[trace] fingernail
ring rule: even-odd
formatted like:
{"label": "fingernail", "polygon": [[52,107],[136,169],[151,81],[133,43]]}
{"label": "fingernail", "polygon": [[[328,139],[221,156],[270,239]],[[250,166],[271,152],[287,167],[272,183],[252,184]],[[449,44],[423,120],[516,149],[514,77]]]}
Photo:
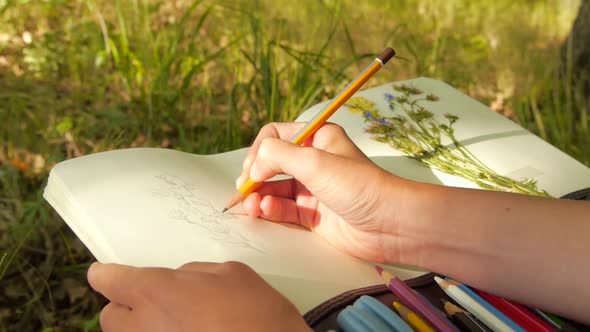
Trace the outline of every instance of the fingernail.
{"label": "fingernail", "polygon": [[244,170],[251,165],[252,162],[251,161],[254,157],[255,156],[249,155],[244,159],[242,167]]}
{"label": "fingernail", "polygon": [[243,184],[246,180],[246,176],[244,175],[239,175],[235,182],[236,186],[236,189],[239,189]]}
{"label": "fingernail", "polygon": [[258,182],[262,180],[257,167],[254,167],[254,164],[253,167],[250,168],[249,177],[252,180]]}
{"label": "fingernail", "polygon": [[88,269],[87,274],[87,279],[93,279],[97,272],[97,271],[103,264],[99,262],[93,262]]}
{"label": "fingernail", "polygon": [[89,270],[96,269],[103,265],[102,263],[98,262],[94,262],[90,265]]}

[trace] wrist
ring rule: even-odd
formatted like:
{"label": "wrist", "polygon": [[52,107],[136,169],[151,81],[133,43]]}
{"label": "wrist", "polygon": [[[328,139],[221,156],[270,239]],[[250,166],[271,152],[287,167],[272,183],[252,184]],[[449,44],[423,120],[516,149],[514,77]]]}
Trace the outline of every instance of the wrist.
{"label": "wrist", "polygon": [[433,251],[438,231],[435,224],[442,225],[442,223],[436,223],[437,215],[441,214],[440,207],[444,208],[444,204],[439,204],[440,198],[444,191],[444,187],[412,181],[392,175],[386,183],[383,204],[382,222],[383,228],[383,247],[386,263],[409,265],[424,268],[428,266],[427,259]]}

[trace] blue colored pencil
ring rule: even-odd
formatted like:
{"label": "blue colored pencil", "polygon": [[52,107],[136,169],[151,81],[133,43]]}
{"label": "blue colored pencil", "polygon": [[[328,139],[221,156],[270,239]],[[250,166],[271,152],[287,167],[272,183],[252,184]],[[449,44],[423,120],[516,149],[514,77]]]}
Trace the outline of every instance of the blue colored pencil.
{"label": "blue colored pencil", "polygon": [[[489,311],[505,323],[515,331],[520,332],[526,332],[525,330],[501,312],[488,302],[482,298],[468,287],[465,284],[459,283],[455,281],[458,287]],[[444,278],[448,281],[454,281],[449,278]]]}
{"label": "blue colored pencil", "polygon": [[362,308],[380,318],[390,327],[395,331],[400,332],[413,332],[413,329],[400,317],[392,310],[376,299],[370,296],[362,295],[352,306]]}

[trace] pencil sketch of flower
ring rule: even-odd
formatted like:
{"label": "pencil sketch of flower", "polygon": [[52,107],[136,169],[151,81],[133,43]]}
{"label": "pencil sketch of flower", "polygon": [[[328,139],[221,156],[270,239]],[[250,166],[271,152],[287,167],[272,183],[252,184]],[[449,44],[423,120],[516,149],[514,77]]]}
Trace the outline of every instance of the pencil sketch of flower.
{"label": "pencil sketch of flower", "polygon": [[[360,97],[354,97],[349,100],[346,105],[349,111],[361,115],[367,125],[365,129],[376,141],[385,143],[402,152],[407,156],[446,173],[462,177],[475,183],[482,188],[494,190],[514,192],[540,196],[550,196],[547,192],[539,189],[535,180],[527,179],[520,181],[501,175],[488,167],[455,138],[454,125],[460,118],[453,114],[447,113],[443,115],[444,121],[439,120],[427,107],[430,103],[440,101],[439,97],[431,93],[426,94],[417,88],[406,85],[394,85],[393,88],[399,95],[384,93],[384,99],[388,106],[390,112],[383,112],[378,110],[374,102],[366,98]],[[443,139],[449,139],[452,144],[442,144]]]}
{"label": "pencil sketch of flower", "polygon": [[156,186],[152,193],[155,196],[172,199],[177,202],[177,208],[173,209],[169,214],[172,219],[195,225],[206,231],[212,239],[223,242],[229,245],[234,245],[254,250],[263,254],[263,251],[251,244],[249,240],[242,234],[239,231],[233,230],[230,224],[237,221],[236,217],[229,214],[223,214],[214,207],[211,202],[196,195],[194,191],[196,187],[187,183],[179,177],[166,174],[160,174],[154,177],[156,180]]}
{"label": "pencil sketch of flower", "polygon": [[170,216],[174,219],[181,220],[185,221],[189,223],[192,223],[183,210],[177,209],[175,209],[170,212]]}

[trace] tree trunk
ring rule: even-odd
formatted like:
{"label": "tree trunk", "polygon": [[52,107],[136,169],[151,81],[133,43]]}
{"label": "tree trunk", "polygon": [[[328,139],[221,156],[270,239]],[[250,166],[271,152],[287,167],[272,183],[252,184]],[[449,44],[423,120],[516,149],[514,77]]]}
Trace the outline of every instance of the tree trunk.
{"label": "tree trunk", "polygon": [[590,0],[582,0],[577,16],[569,35],[562,46],[561,71],[566,77],[570,77],[577,81],[590,81]]}

